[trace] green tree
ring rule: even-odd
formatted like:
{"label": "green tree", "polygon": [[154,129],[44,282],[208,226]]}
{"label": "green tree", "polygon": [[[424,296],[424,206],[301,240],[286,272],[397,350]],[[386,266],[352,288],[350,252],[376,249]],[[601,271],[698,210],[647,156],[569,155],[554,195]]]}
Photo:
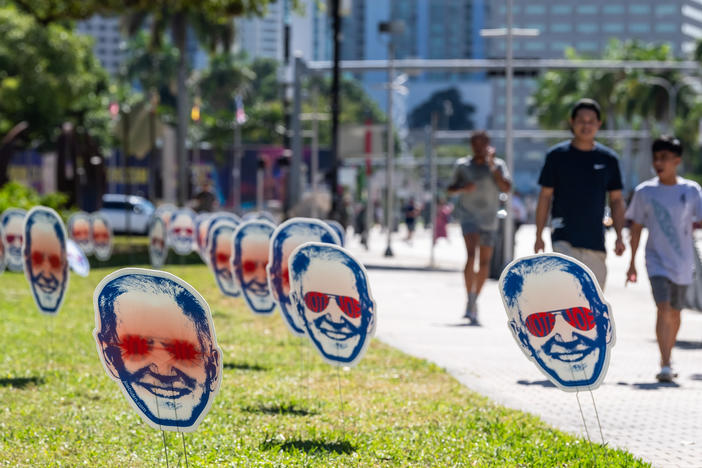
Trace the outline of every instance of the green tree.
{"label": "green tree", "polygon": [[[602,108],[605,128],[612,129],[632,128],[637,129],[645,128],[652,130],[654,134],[667,131],[670,123],[668,112],[671,96],[665,87],[653,84],[652,79],[662,79],[674,85],[684,82],[683,73],[676,71],[653,72],[633,70],[580,69],[576,70],[555,70],[544,73],[539,80],[533,98],[531,113],[537,117],[541,127],[548,129],[568,129],[567,119],[572,106],[579,98],[588,97],[596,99]],[[699,152],[696,146],[698,124],[702,111],[695,88],[688,86],[680,86],[676,98],[676,113],[671,124],[675,134],[684,136],[685,153],[695,159],[695,166],[699,167]],[[601,58],[606,60],[671,61],[677,60],[668,44],[647,44],[631,41],[611,40]],[[566,58],[577,60],[592,58],[569,49],[566,53]]]}
{"label": "green tree", "polygon": [[[13,6],[0,7],[0,75],[0,138],[4,149],[0,148],[0,186],[7,181],[6,171],[11,152],[8,148],[32,145],[41,149],[53,148],[62,125],[67,122],[71,124],[77,134],[90,135],[92,142],[91,147],[106,145],[109,141],[109,122],[107,90],[107,76],[93,55],[91,39],[75,35],[62,24],[41,25],[34,17],[19,11]],[[16,128],[22,123],[25,131],[17,133]]]}
{"label": "green tree", "polygon": [[409,119],[409,128],[420,128],[431,124],[431,116],[434,112],[438,113],[440,128],[451,130],[469,130],[474,128],[472,117],[476,109],[472,104],[463,102],[460,92],[455,88],[446,89],[434,92],[427,100],[420,104],[411,111]]}

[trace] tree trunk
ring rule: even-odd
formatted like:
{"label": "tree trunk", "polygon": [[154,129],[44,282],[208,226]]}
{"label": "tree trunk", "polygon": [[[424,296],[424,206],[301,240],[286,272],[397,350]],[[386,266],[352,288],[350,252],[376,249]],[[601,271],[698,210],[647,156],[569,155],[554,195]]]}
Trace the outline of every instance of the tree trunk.
{"label": "tree trunk", "polygon": [[3,138],[0,142],[0,187],[4,186],[9,181],[8,170],[9,164],[15,149],[15,143],[20,134],[28,128],[28,123],[23,121],[14,126]]}
{"label": "tree trunk", "polygon": [[188,199],[188,189],[189,185],[188,174],[188,166],[186,146],[186,139],[188,127],[188,120],[189,116],[188,109],[188,92],[186,84],[187,75],[186,46],[187,31],[186,16],[184,12],[177,12],[173,20],[173,34],[175,44],[179,51],[179,57],[177,77],[177,115],[176,138],[176,146],[178,166],[178,204],[183,207]]}

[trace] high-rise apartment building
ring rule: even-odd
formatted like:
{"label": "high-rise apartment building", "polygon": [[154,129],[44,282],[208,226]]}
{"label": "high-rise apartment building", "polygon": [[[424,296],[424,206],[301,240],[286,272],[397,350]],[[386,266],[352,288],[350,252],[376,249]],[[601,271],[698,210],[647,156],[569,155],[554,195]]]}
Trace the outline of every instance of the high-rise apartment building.
{"label": "high-rise apartment building", "polygon": [[[670,0],[663,2],[656,0],[593,0],[586,2],[571,0],[515,0],[513,14],[515,27],[539,29],[539,37],[514,38],[514,58],[563,58],[566,49],[572,47],[579,53],[600,57],[611,38],[669,44],[677,57],[684,57],[694,48],[696,40],[702,36],[702,3],[695,0]],[[517,170],[517,185],[524,189],[536,189],[537,177],[548,142],[525,140],[515,140],[515,166]],[[514,101],[512,110],[514,129],[537,129],[537,123],[528,111],[536,84],[536,78],[516,77],[514,81]],[[493,88],[490,124],[491,128],[505,128],[505,81],[503,77],[491,78]],[[505,26],[506,11],[504,2],[490,2],[487,12],[487,25],[492,28]],[[505,38],[490,38],[487,47],[487,57],[500,58],[505,56]]]}
{"label": "high-rise apartment building", "polygon": [[124,51],[122,45],[124,39],[121,34],[119,17],[105,17],[96,15],[86,20],[79,21],[76,26],[76,33],[87,35],[94,37],[94,53],[104,68],[112,75],[116,74],[119,70],[124,58]]}

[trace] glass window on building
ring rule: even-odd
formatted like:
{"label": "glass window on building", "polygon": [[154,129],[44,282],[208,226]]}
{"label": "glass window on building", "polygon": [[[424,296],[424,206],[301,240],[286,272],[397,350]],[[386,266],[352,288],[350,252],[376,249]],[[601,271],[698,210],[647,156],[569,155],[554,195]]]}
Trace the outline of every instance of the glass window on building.
{"label": "glass window on building", "polygon": [[644,23],[638,22],[636,23],[630,23],[629,26],[629,30],[630,32],[639,33],[645,33],[650,32],[651,28],[649,23]]}
{"label": "glass window on building", "polygon": [[527,51],[541,51],[545,50],[545,45],[543,41],[533,40],[527,40],[524,44],[524,50]]}
{"label": "glass window on building", "polygon": [[636,15],[648,15],[652,12],[649,5],[639,4],[632,4],[634,5],[629,5],[629,13]]}
{"label": "glass window on building", "polygon": [[572,13],[572,6],[568,5],[554,5],[551,9],[551,13],[555,15],[571,15]]}
{"label": "glass window on building", "polygon": [[603,6],[603,13],[606,15],[614,15],[623,14],[624,12],[624,6],[620,4],[610,4],[612,5],[607,5]]}
{"label": "glass window on building", "polygon": [[655,12],[656,16],[666,16],[675,15],[678,11],[677,5],[671,4],[665,4],[661,5],[657,5],[655,8]]}
{"label": "glass window on building", "polygon": [[544,15],[546,12],[546,7],[543,5],[527,5],[525,9],[525,13],[529,15]]}
{"label": "glass window on building", "polygon": [[569,23],[555,23],[551,24],[551,32],[558,33],[568,33],[572,31],[572,25]]}
{"label": "glass window on building", "polygon": [[622,33],[624,30],[624,25],[621,23],[604,23],[602,27],[602,31],[606,33]]}
{"label": "glass window on building", "polygon": [[597,12],[597,6],[595,5],[580,5],[576,7],[576,13],[579,15],[587,15],[596,14]]}
{"label": "glass window on building", "polygon": [[598,43],[594,41],[581,41],[576,44],[576,49],[581,52],[594,52],[598,50]]}
{"label": "glass window on building", "polygon": [[676,24],[670,23],[657,23],[654,27],[655,31],[659,33],[672,33],[676,32],[677,28]]}
{"label": "glass window on building", "polygon": [[593,33],[597,31],[599,26],[595,23],[580,23],[576,25],[576,27],[577,31],[581,33]]}
{"label": "glass window on building", "polygon": [[567,42],[561,41],[550,41],[550,50],[553,51],[563,52],[567,48],[572,46],[572,44]]}

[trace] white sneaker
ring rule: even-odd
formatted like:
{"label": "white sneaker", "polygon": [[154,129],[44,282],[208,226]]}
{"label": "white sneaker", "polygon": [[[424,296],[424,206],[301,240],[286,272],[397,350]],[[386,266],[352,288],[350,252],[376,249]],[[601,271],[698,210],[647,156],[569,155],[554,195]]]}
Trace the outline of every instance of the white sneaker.
{"label": "white sneaker", "polygon": [[670,366],[662,366],[660,373],[656,374],[656,379],[661,382],[672,382],[677,377],[677,373],[674,372]]}

